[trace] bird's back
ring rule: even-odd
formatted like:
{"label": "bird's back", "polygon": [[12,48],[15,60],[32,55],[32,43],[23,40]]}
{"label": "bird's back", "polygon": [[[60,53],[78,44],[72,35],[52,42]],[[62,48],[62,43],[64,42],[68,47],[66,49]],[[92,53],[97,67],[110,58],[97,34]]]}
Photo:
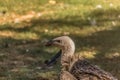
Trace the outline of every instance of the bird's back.
{"label": "bird's back", "polygon": [[78,58],[73,58],[72,57],[73,61],[71,61],[69,69],[69,72],[79,80],[117,80],[117,79],[113,77],[110,73],[106,72],[98,67],[98,66],[90,64],[90,63],[83,58],[82,59],[77,57]]}

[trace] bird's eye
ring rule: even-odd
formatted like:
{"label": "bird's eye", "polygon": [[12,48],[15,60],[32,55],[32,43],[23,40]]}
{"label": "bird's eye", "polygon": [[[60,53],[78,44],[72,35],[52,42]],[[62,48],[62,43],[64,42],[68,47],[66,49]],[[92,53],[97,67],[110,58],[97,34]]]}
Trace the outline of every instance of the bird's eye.
{"label": "bird's eye", "polygon": [[56,42],[60,43],[61,41],[60,40],[56,40]]}

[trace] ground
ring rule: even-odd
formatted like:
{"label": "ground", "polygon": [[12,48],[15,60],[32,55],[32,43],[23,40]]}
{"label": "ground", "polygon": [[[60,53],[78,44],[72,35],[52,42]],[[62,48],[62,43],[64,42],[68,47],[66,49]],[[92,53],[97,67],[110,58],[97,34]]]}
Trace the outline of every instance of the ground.
{"label": "ground", "polygon": [[110,1],[104,0],[83,0],[85,1],[79,0],[33,0],[6,0],[2,1],[2,0],[0,2],[0,59],[0,80],[43,80],[43,79],[40,78],[45,78],[44,80],[48,80],[46,79],[52,80],[56,79],[60,70],[60,66],[59,62],[52,67],[51,68],[45,67],[44,62],[47,58],[48,59],[54,55],[54,54],[59,50],[53,47],[49,48],[48,48],[44,46],[44,41],[48,39],[51,39],[57,36],[66,35],[70,36],[75,42],[76,46],[76,50],[75,54],[79,54],[82,56],[86,57],[90,62],[99,66],[103,69],[109,72],[115,76],[119,79],[120,79],[120,69],[119,71],[120,63],[120,27],[120,4],[119,6],[120,1],[118,0],[108,0]]}

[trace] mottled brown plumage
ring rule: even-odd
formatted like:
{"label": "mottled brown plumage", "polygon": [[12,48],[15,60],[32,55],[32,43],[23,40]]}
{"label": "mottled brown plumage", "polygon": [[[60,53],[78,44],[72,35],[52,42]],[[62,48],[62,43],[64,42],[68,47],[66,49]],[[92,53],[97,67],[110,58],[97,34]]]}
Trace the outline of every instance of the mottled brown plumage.
{"label": "mottled brown plumage", "polygon": [[60,76],[60,80],[76,80],[78,79],[74,77],[69,71],[63,70],[62,69]]}
{"label": "mottled brown plumage", "polygon": [[51,40],[45,44],[50,46],[53,45],[58,47],[62,50],[61,59],[61,63],[62,67],[60,76],[60,80],[117,80],[117,79],[113,77],[110,73],[106,72],[105,71],[101,69],[97,66],[91,64],[83,58],[82,57],[78,55],[74,55],[75,47],[75,45],[73,41],[70,37],[66,36],[60,36],[62,37],[53,38],[55,39]]}

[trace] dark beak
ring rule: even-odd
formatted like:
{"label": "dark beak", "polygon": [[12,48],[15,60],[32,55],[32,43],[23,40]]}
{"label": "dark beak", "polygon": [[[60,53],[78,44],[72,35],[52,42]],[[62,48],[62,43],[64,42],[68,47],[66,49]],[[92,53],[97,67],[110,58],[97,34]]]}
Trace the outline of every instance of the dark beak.
{"label": "dark beak", "polygon": [[45,45],[46,46],[52,46],[52,45],[54,41],[52,40],[50,40],[46,42]]}

